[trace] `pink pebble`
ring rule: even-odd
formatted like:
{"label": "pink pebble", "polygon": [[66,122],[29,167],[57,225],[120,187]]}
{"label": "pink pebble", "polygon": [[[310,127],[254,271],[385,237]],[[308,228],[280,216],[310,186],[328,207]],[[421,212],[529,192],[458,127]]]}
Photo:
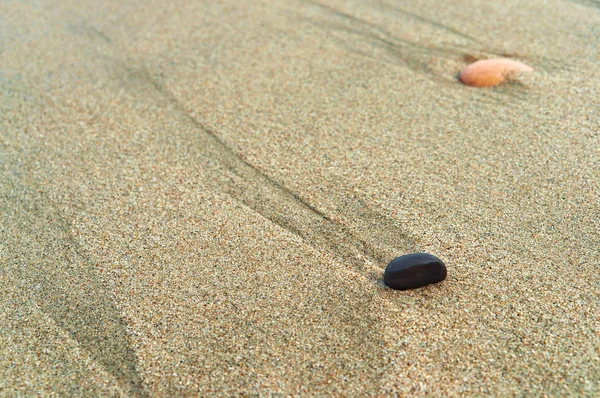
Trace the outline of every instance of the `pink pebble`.
{"label": "pink pebble", "polygon": [[532,72],[533,68],[520,62],[508,59],[489,59],[477,61],[465,67],[461,72],[459,76],[459,80],[468,86],[479,87],[489,87],[496,86],[502,83],[509,77],[522,72]]}

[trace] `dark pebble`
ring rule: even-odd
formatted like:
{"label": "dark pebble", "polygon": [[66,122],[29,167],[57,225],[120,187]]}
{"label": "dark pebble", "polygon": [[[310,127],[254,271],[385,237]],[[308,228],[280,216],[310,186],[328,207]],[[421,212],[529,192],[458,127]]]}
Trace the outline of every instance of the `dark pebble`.
{"label": "dark pebble", "polygon": [[385,270],[384,277],[385,284],[394,289],[403,290],[418,288],[432,283],[436,283],[445,279],[447,275],[447,271],[445,265],[439,258],[427,253],[414,253],[397,257],[388,264]]}

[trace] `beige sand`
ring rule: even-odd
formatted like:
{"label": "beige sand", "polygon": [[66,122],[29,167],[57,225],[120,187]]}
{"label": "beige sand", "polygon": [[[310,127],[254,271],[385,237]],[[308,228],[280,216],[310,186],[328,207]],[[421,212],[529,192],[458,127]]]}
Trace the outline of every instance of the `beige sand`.
{"label": "beige sand", "polygon": [[[379,396],[409,394],[444,396],[599,395],[600,387],[600,6],[597,1],[375,1],[208,1],[102,2],[98,1],[2,2],[0,12],[0,394],[165,396],[298,395]],[[388,260],[411,251],[429,251],[446,261],[450,275],[442,284],[400,293],[381,286],[382,272]],[[478,89],[462,86],[455,77],[468,60],[506,56],[535,67],[535,72],[495,89]]]}

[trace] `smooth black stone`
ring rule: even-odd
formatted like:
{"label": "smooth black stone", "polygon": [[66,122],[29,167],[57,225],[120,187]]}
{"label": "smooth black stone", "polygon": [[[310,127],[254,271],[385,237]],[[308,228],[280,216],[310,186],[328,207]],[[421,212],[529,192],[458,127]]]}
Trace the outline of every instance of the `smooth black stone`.
{"label": "smooth black stone", "polygon": [[445,279],[447,275],[447,271],[445,265],[439,258],[427,253],[414,253],[397,257],[388,264],[385,270],[384,277],[385,284],[394,289],[401,290],[412,289],[439,282]]}

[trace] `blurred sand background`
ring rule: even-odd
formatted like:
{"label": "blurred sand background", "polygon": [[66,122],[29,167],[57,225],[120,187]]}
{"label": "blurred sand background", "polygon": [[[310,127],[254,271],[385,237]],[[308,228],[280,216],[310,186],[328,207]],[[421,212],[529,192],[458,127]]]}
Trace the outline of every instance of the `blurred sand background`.
{"label": "blurred sand background", "polygon": [[[30,1],[1,1],[0,7],[0,395],[216,396],[221,395],[383,396],[390,395],[598,396],[600,389],[600,2],[592,0],[312,1]],[[382,272],[389,259],[413,251],[427,251],[447,262],[448,280],[419,290],[400,292],[382,286]],[[509,57],[535,67],[535,72],[495,89],[469,88],[456,81],[457,73],[472,60],[496,57]]]}

